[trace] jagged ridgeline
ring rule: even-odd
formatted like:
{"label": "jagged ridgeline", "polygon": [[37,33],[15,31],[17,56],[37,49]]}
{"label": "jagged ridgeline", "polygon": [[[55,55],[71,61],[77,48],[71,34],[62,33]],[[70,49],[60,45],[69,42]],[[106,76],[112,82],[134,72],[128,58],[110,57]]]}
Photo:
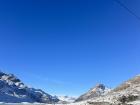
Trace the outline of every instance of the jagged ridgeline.
{"label": "jagged ridgeline", "polygon": [[27,102],[34,103],[32,102],[47,103],[55,103],[59,101],[59,99],[50,95],[46,93],[40,89],[29,88],[29,87],[25,85],[22,81],[12,74],[7,74],[3,72],[0,71],[0,102],[13,103]]}
{"label": "jagged ridgeline", "polygon": [[108,88],[103,84],[98,84],[92,88],[87,92],[76,99],[72,97],[64,96],[65,97],[59,96],[52,96],[39,89],[31,88],[30,88],[23,83],[22,81],[12,74],[8,74],[3,72],[0,72],[0,102],[9,103],[19,103],[23,102],[32,103],[36,102],[39,103],[45,103],[49,104],[56,103],[61,105],[71,103],[68,105],[140,105],[140,75],[138,75],[129,80],[124,82],[115,88],[113,89]]}
{"label": "jagged ridgeline", "polygon": [[108,88],[103,84],[97,84],[97,85],[89,90],[89,91],[82,95],[78,98],[77,98],[75,102],[83,101],[86,100],[98,97],[105,95],[112,90]]}
{"label": "jagged ridgeline", "polygon": [[105,105],[101,103],[105,103],[105,101],[107,105],[140,105],[140,75],[138,75],[124,82],[115,88],[111,90],[111,91],[106,94],[99,97],[93,98],[88,102],[92,105]]}

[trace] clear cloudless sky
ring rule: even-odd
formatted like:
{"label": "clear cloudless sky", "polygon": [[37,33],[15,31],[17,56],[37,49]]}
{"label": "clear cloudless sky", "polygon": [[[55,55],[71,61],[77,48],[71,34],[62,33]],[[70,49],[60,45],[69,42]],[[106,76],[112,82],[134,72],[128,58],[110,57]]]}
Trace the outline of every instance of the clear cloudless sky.
{"label": "clear cloudless sky", "polygon": [[[25,83],[36,88],[40,88],[53,95],[68,95],[77,96],[85,92],[90,88],[99,83],[103,83],[109,87],[115,87],[123,81],[128,79],[140,73],[140,20],[137,19],[122,7],[113,0],[0,0],[0,69],[5,72],[14,74],[18,77]],[[140,0],[120,0],[138,15],[140,16]]]}

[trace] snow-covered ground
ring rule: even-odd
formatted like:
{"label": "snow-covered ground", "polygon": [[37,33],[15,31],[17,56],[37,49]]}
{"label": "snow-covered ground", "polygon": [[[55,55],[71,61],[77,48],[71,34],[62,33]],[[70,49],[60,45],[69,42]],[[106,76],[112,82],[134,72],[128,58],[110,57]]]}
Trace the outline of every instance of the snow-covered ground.
{"label": "snow-covered ground", "polygon": [[[0,102],[0,105],[91,105],[93,104],[88,104],[87,101],[83,101],[81,102],[74,103],[66,104],[45,104],[41,103],[43,104],[39,103],[31,103],[33,104],[25,102],[21,103],[4,103]],[[140,100],[136,101],[135,101],[127,103],[129,105],[140,105]],[[110,104],[113,105],[119,105],[117,104]],[[105,103],[105,105],[106,105],[106,104]],[[122,104],[121,103],[121,105],[122,105]],[[125,103],[125,105],[126,105],[126,104]]]}
{"label": "snow-covered ground", "polygon": [[[110,103],[113,105],[117,105],[121,103],[128,103],[128,105],[140,105],[140,75],[135,76],[135,77],[124,82],[120,85],[114,89],[111,90],[107,88],[102,84],[99,84],[92,88],[87,92],[85,94],[81,95],[78,101],[75,101],[75,99],[78,100],[74,97],[64,96],[52,96],[39,89],[30,88],[25,85],[16,77],[12,74],[6,74],[2,72],[0,72],[0,105],[109,105]],[[33,102],[52,103],[58,103],[56,104],[48,104],[34,103],[30,103]],[[1,103],[4,102],[6,103]],[[72,103],[75,102],[77,103]],[[92,104],[87,104],[90,103]]]}
{"label": "snow-covered ground", "polygon": [[89,105],[85,103],[86,104],[81,103],[77,103],[65,104],[47,104],[35,103],[34,104],[28,103],[0,103],[0,105]]}
{"label": "snow-covered ground", "polygon": [[140,105],[140,101],[135,101],[128,103],[129,104],[136,105]]}
{"label": "snow-covered ground", "polygon": [[74,102],[75,101],[77,97],[74,97],[70,96],[72,97],[68,96],[57,96],[58,99],[62,101],[64,101],[70,103]]}
{"label": "snow-covered ground", "polygon": [[4,103],[0,102],[0,105],[90,105],[86,103],[88,102],[87,101],[83,101],[81,102],[74,103],[64,104],[50,104],[36,103],[29,103],[25,102],[19,103]]}

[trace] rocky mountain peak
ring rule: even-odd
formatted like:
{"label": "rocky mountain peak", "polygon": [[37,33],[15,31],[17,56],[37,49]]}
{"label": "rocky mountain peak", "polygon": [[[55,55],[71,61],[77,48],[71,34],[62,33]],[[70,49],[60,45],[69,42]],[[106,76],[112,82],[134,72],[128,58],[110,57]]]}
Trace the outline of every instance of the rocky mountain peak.
{"label": "rocky mountain peak", "polygon": [[104,90],[106,88],[104,84],[98,84],[94,87],[96,88]]}
{"label": "rocky mountain peak", "polygon": [[19,79],[14,75],[12,74],[7,74],[3,72],[0,72],[0,102],[6,102],[10,103],[9,102],[13,103],[26,102],[31,102],[48,103],[52,103],[57,102],[60,100],[46,93],[40,89],[29,88],[28,86],[27,86]]}
{"label": "rocky mountain peak", "polygon": [[108,93],[111,89],[107,88],[104,84],[98,84],[96,85],[87,92],[79,97],[80,98],[76,99],[76,102],[85,100],[98,97],[104,95]]}

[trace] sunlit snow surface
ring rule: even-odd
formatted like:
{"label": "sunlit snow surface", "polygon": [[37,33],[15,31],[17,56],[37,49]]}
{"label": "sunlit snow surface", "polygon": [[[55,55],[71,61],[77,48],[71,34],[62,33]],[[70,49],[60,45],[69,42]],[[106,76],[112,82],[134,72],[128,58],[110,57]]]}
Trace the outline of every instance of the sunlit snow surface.
{"label": "sunlit snow surface", "polygon": [[47,104],[35,103],[28,103],[24,102],[26,103],[0,103],[0,105],[88,105],[88,104],[81,102],[76,103],[64,104]]}
{"label": "sunlit snow surface", "polygon": [[[48,104],[34,103],[35,104],[27,103],[0,103],[0,105],[90,105],[84,102],[78,102],[80,103],[76,103],[64,104]],[[129,104],[134,105],[140,105],[140,101],[135,101],[133,102],[128,103],[128,105],[131,105]],[[106,105],[106,104],[105,103],[105,105]],[[116,104],[115,103],[115,105],[116,105]]]}
{"label": "sunlit snow surface", "polygon": [[[32,103],[0,103],[0,105],[90,105],[84,102],[77,102],[79,103],[75,103],[65,104],[46,104],[36,103],[30,104]],[[128,103],[128,105],[140,105],[140,101],[136,101]],[[105,103],[105,105],[106,105],[106,104]],[[115,105],[116,105],[116,104],[115,103]]]}
{"label": "sunlit snow surface", "polygon": [[32,103],[28,103],[24,102],[26,103],[0,103],[0,105],[89,105],[84,102],[73,103],[67,104],[44,104],[38,103],[34,103],[30,104]]}
{"label": "sunlit snow surface", "polygon": [[68,104],[42,104],[40,103],[36,104],[24,103],[0,103],[0,105],[86,105],[84,104],[74,104],[76,103]]}

